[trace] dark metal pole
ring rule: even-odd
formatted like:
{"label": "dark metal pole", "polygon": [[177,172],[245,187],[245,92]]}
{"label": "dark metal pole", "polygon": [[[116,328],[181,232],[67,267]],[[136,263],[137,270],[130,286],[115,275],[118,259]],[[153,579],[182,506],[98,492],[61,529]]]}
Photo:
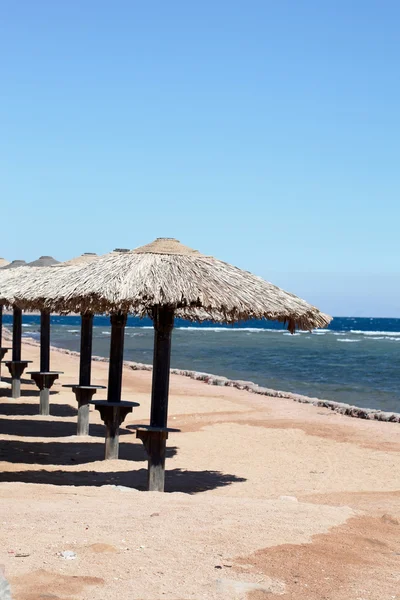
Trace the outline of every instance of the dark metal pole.
{"label": "dark metal pole", "polygon": [[80,358],[79,385],[84,386],[90,385],[91,377],[92,344],[93,322],[93,313],[81,313],[81,333]]}
{"label": "dark metal pole", "polygon": [[171,339],[174,322],[174,310],[168,307],[155,307],[153,311],[153,317],[155,333],[154,340],[153,370],[152,385],[151,410],[150,425],[154,427],[167,427],[170,365],[171,343]]}
{"label": "dark metal pole", "polygon": [[48,372],[50,369],[50,312],[45,310],[41,310],[40,333],[40,372]]}
{"label": "dark metal pole", "polygon": [[121,398],[123,362],[124,340],[125,327],[127,320],[127,315],[120,313],[111,314],[111,331],[110,354],[109,368],[108,387],[107,400],[110,402],[120,402]]}
{"label": "dark metal pole", "polygon": [[12,346],[12,361],[17,362],[21,361],[21,350],[22,328],[22,310],[19,308],[14,306],[13,311],[13,337]]}

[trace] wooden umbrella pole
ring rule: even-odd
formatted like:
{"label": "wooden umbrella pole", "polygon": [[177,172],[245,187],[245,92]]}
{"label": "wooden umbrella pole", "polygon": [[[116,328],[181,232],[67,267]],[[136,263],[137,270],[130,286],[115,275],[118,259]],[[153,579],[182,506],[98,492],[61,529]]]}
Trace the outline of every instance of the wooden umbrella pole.
{"label": "wooden umbrella pole", "polygon": [[22,310],[14,305],[13,312],[13,323],[12,346],[12,361],[15,362],[21,361],[21,351],[22,329]]}
{"label": "wooden umbrella pole", "polygon": [[110,402],[119,402],[121,398],[123,362],[124,342],[124,336],[127,319],[127,315],[122,313],[115,313],[110,316],[111,326],[110,357],[109,365],[108,388],[107,400]]}
{"label": "wooden umbrella pole", "polygon": [[50,368],[50,312],[46,310],[42,310],[40,318],[40,372],[48,372]]}
{"label": "wooden umbrella pole", "polygon": [[167,427],[168,411],[169,383],[170,367],[171,341],[174,319],[174,310],[168,307],[155,307],[153,313],[153,317],[155,333],[154,338],[153,368],[152,385],[151,410],[150,424],[154,427]]}
{"label": "wooden umbrella pole", "polygon": [[81,313],[81,332],[80,355],[79,385],[84,386],[90,385],[91,379],[92,342],[93,326],[93,313]]}
{"label": "wooden umbrella pole", "polygon": [[148,491],[164,491],[165,481],[165,466],[167,431],[168,408],[171,342],[174,320],[174,312],[171,307],[157,307],[153,308],[154,338],[153,369],[150,426],[150,430],[137,433],[144,443],[148,456]]}
{"label": "wooden umbrella pole", "polygon": [[41,379],[39,384],[40,394],[40,403],[39,414],[47,416],[50,414],[50,409],[49,405],[50,397],[50,390],[45,383],[46,378],[43,374],[48,372],[50,368],[50,312],[46,310],[42,310],[40,314],[40,372],[42,375],[37,376]]}
{"label": "wooden umbrella pole", "polygon": [[127,315],[122,313],[116,313],[111,315],[111,331],[110,354],[108,383],[107,402],[110,403],[109,409],[103,409],[103,418],[106,428],[106,440],[105,459],[117,459],[119,450],[119,429],[122,417],[121,409],[114,404],[120,404],[121,400],[122,379],[123,365],[124,337],[125,327],[127,320]]}

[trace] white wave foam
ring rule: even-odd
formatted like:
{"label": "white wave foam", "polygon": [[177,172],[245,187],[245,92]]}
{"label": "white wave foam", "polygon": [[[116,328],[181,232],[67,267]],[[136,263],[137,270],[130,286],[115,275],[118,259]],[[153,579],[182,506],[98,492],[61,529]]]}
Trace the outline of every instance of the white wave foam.
{"label": "white wave foam", "polygon": [[109,335],[110,337],[111,333],[112,332],[106,331],[102,331],[101,333],[104,335]]}
{"label": "white wave foam", "polygon": [[400,336],[400,332],[396,331],[397,332],[379,331],[368,331],[356,330],[352,330],[349,332],[356,335],[375,336]]}
{"label": "white wave foam", "polygon": [[343,338],[345,339],[338,339],[337,342],[342,342],[353,343],[357,343],[362,341],[360,340],[353,339],[347,338]]}
{"label": "white wave foam", "polygon": [[31,327],[34,325],[30,324],[22,324],[22,327]]}
{"label": "white wave foam", "polygon": [[70,329],[72,330],[66,330],[70,333],[79,333],[79,330],[75,329]]}
{"label": "white wave foam", "polygon": [[258,328],[252,327],[245,328],[241,328],[209,327],[203,327],[185,326],[180,327],[176,328],[180,330],[195,331],[200,331],[227,332],[268,332],[281,333],[285,333],[285,330],[273,329]]}

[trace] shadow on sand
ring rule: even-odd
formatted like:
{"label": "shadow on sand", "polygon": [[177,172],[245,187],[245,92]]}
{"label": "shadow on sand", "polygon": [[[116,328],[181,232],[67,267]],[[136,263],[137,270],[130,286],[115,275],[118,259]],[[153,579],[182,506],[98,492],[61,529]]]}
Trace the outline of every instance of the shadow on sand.
{"label": "shadow on sand", "polygon": [[[105,445],[104,442],[47,442],[32,442],[15,440],[0,440],[0,461],[15,463],[46,465],[69,465],[90,463],[104,460]],[[147,459],[142,442],[137,442],[120,444],[119,451],[120,460],[143,461]],[[169,447],[167,450],[167,458],[170,458],[177,453],[176,447]]]}
{"label": "shadow on sand", "polygon": [[[34,416],[39,414],[39,402],[34,404],[22,403],[18,403],[14,401],[14,402],[0,404],[0,416]],[[50,415],[57,417],[71,417],[77,415],[77,409],[67,404],[50,404]]]}
{"label": "shadow on sand", "polygon": [[[77,432],[77,422],[48,421],[32,419],[33,420],[17,419],[8,419],[0,417],[0,434],[4,435],[8,435],[32,437],[64,437],[75,436]],[[105,438],[105,427],[100,424],[90,424],[89,429],[90,436]],[[120,435],[131,435],[134,433],[126,429],[120,428]]]}
{"label": "shadow on sand", "polygon": [[[110,473],[87,471],[74,472],[62,471],[25,471],[0,473],[0,482],[17,482],[67,486],[98,486],[109,485],[122,486],[144,491],[147,487],[147,469],[141,469],[136,471],[110,472]],[[165,492],[180,492],[191,494],[203,492],[229,485],[233,483],[246,481],[246,479],[216,471],[189,471],[178,469],[166,470],[166,479]]]}
{"label": "shadow on sand", "polygon": [[[31,389],[20,389],[20,398],[39,398],[40,394],[40,390],[33,384]],[[12,397],[12,393],[11,389],[3,389],[3,387],[0,391],[0,397],[6,398],[10,398],[14,402],[18,402],[18,399],[13,399]],[[58,390],[53,388],[49,391],[49,395],[52,396],[59,394]]]}

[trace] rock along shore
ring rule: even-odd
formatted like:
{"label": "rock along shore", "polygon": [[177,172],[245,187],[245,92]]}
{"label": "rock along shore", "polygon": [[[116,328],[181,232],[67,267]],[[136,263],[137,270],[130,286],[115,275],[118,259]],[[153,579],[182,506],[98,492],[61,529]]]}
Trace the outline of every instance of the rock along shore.
{"label": "rock along shore", "polygon": [[[400,423],[400,413],[388,412],[375,409],[359,407],[335,401],[309,397],[298,394],[271,389],[260,386],[251,381],[233,380],[221,376],[189,370],[175,369],[171,369],[171,374],[187,377],[211,385],[232,387],[268,397],[289,399],[296,402],[310,404],[319,407],[327,408],[337,413],[356,418],[389,422]],[[124,361],[124,366],[133,370],[148,371],[152,371],[152,365],[130,361]],[[79,356],[79,352],[52,346],[52,350],[71,355]],[[97,356],[93,356],[93,361],[108,362],[108,358]],[[38,345],[37,341],[31,338],[24,338],[24,342],[33,345]],[[5,335],[10,337],[10,331],[4,330]]]}

